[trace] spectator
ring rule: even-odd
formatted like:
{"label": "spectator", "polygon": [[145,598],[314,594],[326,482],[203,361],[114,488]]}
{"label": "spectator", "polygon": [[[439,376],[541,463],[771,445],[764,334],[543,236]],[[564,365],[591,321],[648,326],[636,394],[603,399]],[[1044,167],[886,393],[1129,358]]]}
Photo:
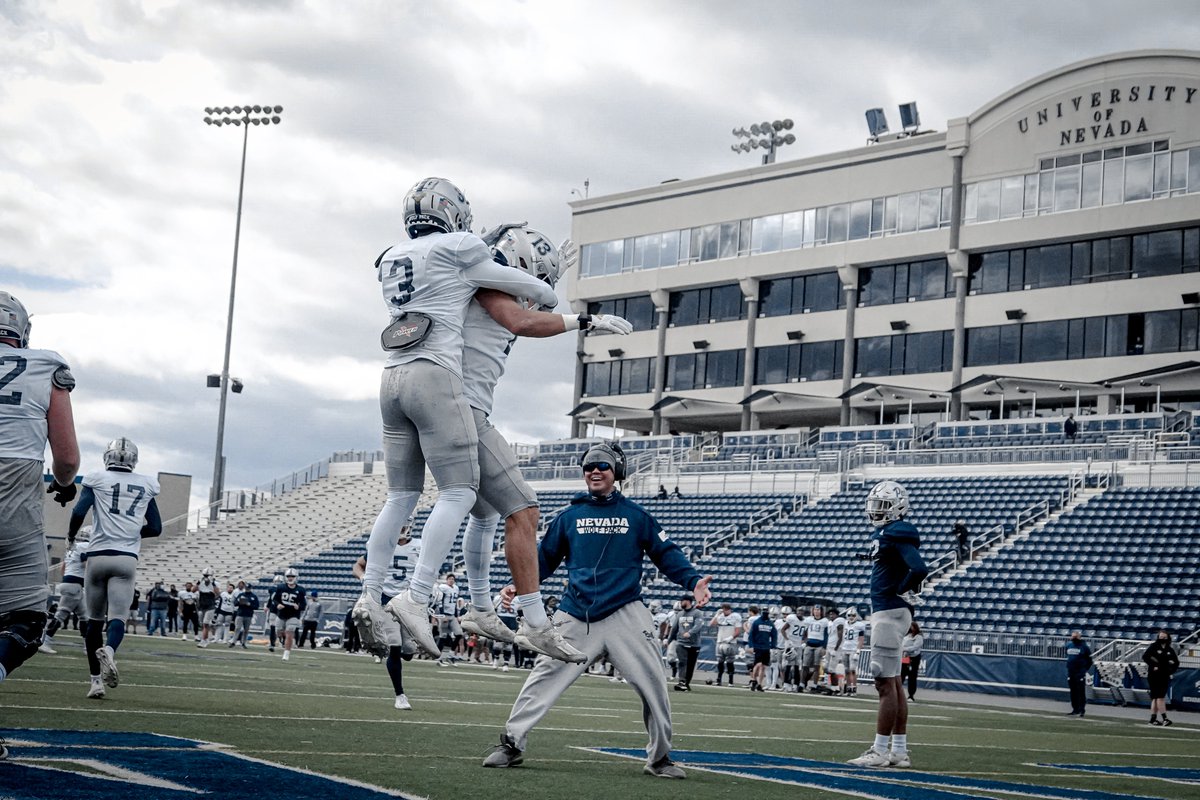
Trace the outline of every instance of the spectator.
{"label": "spectator", "polygon": [[307,637],[310,644],[310,649],[315,649],[316,645],[315,641],[317,629],[320,622],[323,607],[322,602],[318,600],[318,592],[314,589],[310,594],[311,601],[307,604],[302,617],[302,629],[297,647],[302,648]]}
{"label": "spectator", "polygon": [[656,497],[658,499],[668,499],[668,493],[664,485],[660,484]]}
{"label": "spectator", "polygon": [[181,639],[187,641],[188,637],[189,623],[194,634],[199,638],[200,629],[197,602],[197,596],[192,582],[186,582],[184,589],[178,592],[178,598],[181,621]]}
{"label": "spectator", "polygon": [[959,561],[966,561],[970,560],[970,532],[966,525],[964,520],[958,519],[950,532],[955,536]]}
{"label": "spectator", "polygon": [[[614,489],[617,478],[625,478],[625,456],[616,445],[594,445],[582,458],[583,476],[589,493],[580,495],[552,521],[538,548],[541,580],[547,579],[565,560],[567,568],[567,587],[554,621],[565,639],[587,655],[583,663],[565,663],[542,655],[520,691],[499,743],[484,761],[486,767],[511,767],[522,763],[528,733],[572,684],[587,670],[587,663],[606,655],[641,698],[644,724],[649,735],[644,772],[655,777],[681,779],[687,776],[671,759],[671,721],[669,697],[665,689],[660,652],[654,642],[650,616],[643,602],[638,576],[643,559],[648,556],[671,581],[689,590],[699,606],[709,601],[711,577],[702,577],[649,513]],[[510,585],[501,594],[513,596],[516,588]]]}
{"label": "spectator", "polygon": [[134,590],[129,612],[128,622],[129,626],[129,632],[133,634],[137,634],[137,623],[139,618],[139,614],[141,595],[140,589],[135,588]]}
{"label": "spectator", "polygon": [[353,617],[353,606],[347,610],[343,623],[343,628],[344,634],[342,646],[350,654],[357,654],[361,649],[361,641],[357,626]]}
{"label": "spectator", "polygon": [[676,485],[671,493],[670,497],[682,499],[683,497],[679,489],[678,485]]}
{"label": "spectator", "polygon": [[907,680],[907,696],[909,701],[915,700],[919,667],[921,661],[924,637],[917,622],[913,621],[907,633],[902,642],[902,682]]}
{"label": "spectator", "polygon": [[1072,412],[1068,416],[1064,423],[1064,430],[1065,438],[1074,443],[1078,429],[1078,425]]}
{"label": "spectator", "polygon": [[1084,641],[1081,631],[1074,631],[1066,647],[1067,672],[1072,710],[1069,715],[1085,717],[1086,697],[1085,685],[1087,675],[1093,663],[1090,646]]}
{"label": "spectator", "polygon": [[244,588],[235,596],[235,633],[233,638],[229,643],[229,648],[240,642],[242,648],[246,649],[250,634],[249,629],[255,612],[259,607],[260,602],[258,596],[252,590],[252,586],[243,583]]}
{"label": "spectator", "polygon": [[778,639],[778,632],[769,615],[769,608],[764,607],[758,616],[753,616],[760,610],[755,606],[751,606],[749,610],[752,616],[749,626],[749,642],[754,653],[750,681],[750,691],[765,691],[763,684],[765,673],[770,664],[771,652],[776,646]]}
{"label": "spectator", "polygon": [[169,633],[174,635],[178,630],[178,617],[179,607],[178,590],[175,584],[171,584],[168,593],[169,595],[167,609],[167,628]]}
{"label": "spectator", "polygon": [[[1171,644],[1170,634],[1165,630],[1160,630],[1155,641],[1147,648],[1142,659],[1148,666],[1149,693],[1151,700],[1151,715],[1149,725],[1168,726],[1173,724],[1166,714],[1166,699],[1172,674],[1179,668],[1179,658]],[[1157,718],[1161,712],[1161,723]]]}
{"label": "spectator", "polygon": [[147,597],[148,605],[148,614],[147,635],[154,635],[156,628],[160,636],[165,636],[167,632],[167,610],[170,597],[161,580],[156,582]]}

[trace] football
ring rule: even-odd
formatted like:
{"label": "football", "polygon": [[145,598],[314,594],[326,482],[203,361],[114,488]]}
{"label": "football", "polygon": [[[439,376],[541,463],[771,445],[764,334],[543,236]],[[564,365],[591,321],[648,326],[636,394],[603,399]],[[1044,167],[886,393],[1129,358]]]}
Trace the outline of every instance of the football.
{"label": "football", "polygon": [[711,678],[705,680],[706,685],[711,685],[713,684],[713,680]]}

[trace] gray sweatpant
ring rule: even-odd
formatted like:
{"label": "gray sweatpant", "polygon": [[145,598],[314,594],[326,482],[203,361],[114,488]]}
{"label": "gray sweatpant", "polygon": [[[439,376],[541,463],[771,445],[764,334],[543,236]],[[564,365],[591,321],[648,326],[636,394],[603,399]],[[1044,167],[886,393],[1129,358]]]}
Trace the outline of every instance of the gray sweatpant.
{"label": "gray sweatpant", "polygon": [[88,619],[93,621],[112,620],[126,620],[129,615],[134,592],[138,558],[133,555],[98,555],[87,558],[85,572],[85,604]]}
{"label": "gray sweatpant", "polygon": [[621,674],[642,700],[644,723],[650,738],[646,750],[649,764],[671,754],[671,711],[651,614],[641,600],[626,605],[599,622],[586,623],[559,610],[553,618],[565,640],[586,654],[587,662],[580,664],[571,664],[544,656],[539,656],[514,705],[506,725],[506,732],[521,750],[525,750],[528,733],[545,715],[560,697],[586,670],[591,663],[606,658]]}

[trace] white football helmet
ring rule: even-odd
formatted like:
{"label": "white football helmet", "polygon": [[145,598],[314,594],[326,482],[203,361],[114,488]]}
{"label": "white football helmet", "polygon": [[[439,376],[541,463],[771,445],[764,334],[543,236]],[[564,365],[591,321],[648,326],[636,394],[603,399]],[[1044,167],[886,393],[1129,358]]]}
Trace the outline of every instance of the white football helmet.
{"label": "white football helmet", "polygon": [[93,531],[93,525],[87,525],[82,527],[81,527],[75,536],[75,540],[76,544],[88,542]]}
{"label": "white football helmet", "polygon": [[845,610],[845,615],[846,619],[851,620],[855,620],[858,616],[858,612],[857,607],[852,605]]}
{"label": "white football helmet", "polygon": [[894,481],[882,481],[874,486],[869,493],[866,500],[865,513],[869,521],[877,527],[903,518],[909,511],[909,500],[907,492],[900,484]]}
{"label": "white football helmet", "polygon": [[493,247],[493,254],[505,264],[522,270],[554,288],[562,273],[558,251],[547,236],[535,230],[525,227],[511,227],[504,232]]}
{"label": "white football helmet", "polygon": [[0,291],[0,338],[10,338],[18,340],[20,348],[27,348],[31,329],[31,324],[27,310],[19,300],[7,292]]}
{"label": "white football helmet", "polygon": [[284,582],[284,576],[281,574],[276,574],[273,579],[273,584],[280,584]]}
{"label": "white football helmet", "polygon": [[777,619],[780,617],[781,611],[780,607],[772,605],[769,609],[769,615],[771,619]]}
{"label": "white football helmet", "polygon": [[125,437],[121,437],[110,442],[102,456],[106,469],[120,469],[131,471],[136,467],[138,460],[138,448],[132,441]]}
{"label": "white football helmet", "polygon": [[294,568],[288,568],[284,574],[284,578],[288,584],[293,584],[297,581],[298,577],[298,571]]}
{"label": "white football helmet", "polygon": [[445,233],[469,231],[473,219],[470,205],[462,191],[453,183],[443,178],[431,177],[417,182],[405,195],[403,214],[405,228],[411,239],[435,231]]}
{"label": "white football helmet", "polygon": [[653,613],[658,614],[662,609],[662,605],[661,601],[657,600],[652,600],[649,604],[649,610]]}
{"label": "white football helmet", "polygon": [[781,615],[785,617],[794,614],[794,609],[790,606],[783,606],[780,610]]}

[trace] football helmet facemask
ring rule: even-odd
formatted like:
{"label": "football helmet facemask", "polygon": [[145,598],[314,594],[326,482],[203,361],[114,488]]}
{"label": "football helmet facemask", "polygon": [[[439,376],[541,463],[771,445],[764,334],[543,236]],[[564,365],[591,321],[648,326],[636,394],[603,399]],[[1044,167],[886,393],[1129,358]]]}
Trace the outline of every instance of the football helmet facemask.
{"label": "football helmet facemask", "polygon": [[516,268],[554,287],[561,276],[562,272],[558,251],[547,236],[535,230],[525,227],[513,227],[506,230],[500,237],[493,248],[493,253],[497,260]]}
{"label": "football helmet facemask", "polygon": [[121,437],[110,442],[104,452],[103,459],[106,469],[119,469],[131,471],[136,467],[138,460],[138,448],[132,441],[125,437]]}
{"label": "football helmet facemask", "polygon": [[451,233],[469,230],[473,219],[470,205],[462,191],[453,183],[443,178],[431,177],[420,181],[411,188],[405,196],[403,206],[404,225],[409,236],[414,239],[431,232]]}
{"label": "football helmet facemask", "polygon": [[29,340],[31,325],[28,312],[19,300],[7,292],[0,291],[0,338],[11,338],[19,341],[19,348],[27,348]]}
{"label": "football helmet facemask", "polygon": [[284,574],[285,581],[290,585],[295,583],[298,578],[298,571],[294,568],[288,568]]}
{"label": "football helmet facemask", "polygon": [[903,518],[909,511],[909,500],[907,491],[898,483],[894,481],[882,481],[874,486],[869,493],[866,500],[865,513],[869,521],[878,528],[889,523]]}

